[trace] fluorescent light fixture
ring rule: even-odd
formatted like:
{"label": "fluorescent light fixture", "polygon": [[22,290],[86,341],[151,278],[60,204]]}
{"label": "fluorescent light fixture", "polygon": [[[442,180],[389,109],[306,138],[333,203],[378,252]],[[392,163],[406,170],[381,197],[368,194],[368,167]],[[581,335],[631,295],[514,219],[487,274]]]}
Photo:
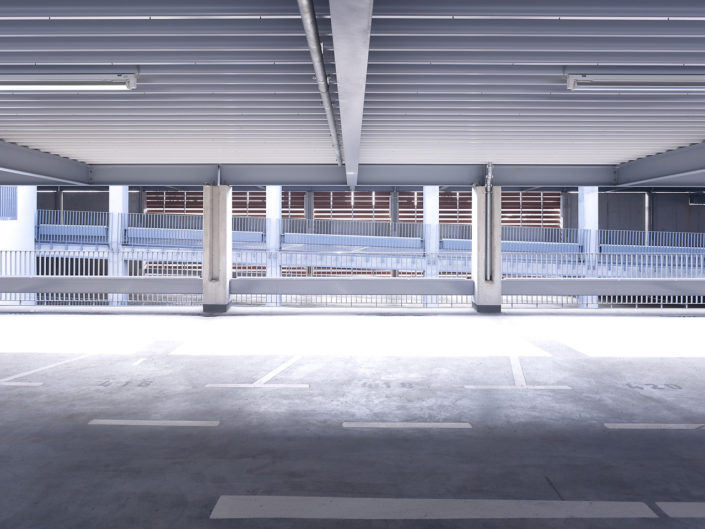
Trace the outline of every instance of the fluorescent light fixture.
{"label": "fluorescent light fixture", "polygon": [[705,91],[705,75],[654,74],[629,75],[619,74],[569,74],[567,78],[567,89],[575,91],[611,91],[624,92],[628,91],[641,92],[682,92]]}
{"label": "fluorescent light fixture", "polygon": [[135,74],[19,74],[15,75],[0,75],[0,92],[31,91],[119,91],[132,90],[136,88],[137,78]]}

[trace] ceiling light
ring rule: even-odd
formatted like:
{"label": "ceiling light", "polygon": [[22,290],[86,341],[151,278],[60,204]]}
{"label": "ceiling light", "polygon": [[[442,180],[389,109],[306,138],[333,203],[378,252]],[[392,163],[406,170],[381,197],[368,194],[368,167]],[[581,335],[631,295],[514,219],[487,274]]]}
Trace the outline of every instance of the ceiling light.
{"label": "ceiling light", "polygon": [[114,91],[135,90],[137,78],[135,74],[80,74],[70,75],[64,74],[60,75],[54,74],[19,74],[17,75],[0,75],[0,91],[4,92],[25,91]]}
{"label": "ceiling light", "polygon": [[617,91],[622,92],[626,91],[645,92],[682,92],[705,91],[705,75],[661,75],[657,74],[649,75],[597,74],[572,74],[567,76],[567,89],[575,91]]}

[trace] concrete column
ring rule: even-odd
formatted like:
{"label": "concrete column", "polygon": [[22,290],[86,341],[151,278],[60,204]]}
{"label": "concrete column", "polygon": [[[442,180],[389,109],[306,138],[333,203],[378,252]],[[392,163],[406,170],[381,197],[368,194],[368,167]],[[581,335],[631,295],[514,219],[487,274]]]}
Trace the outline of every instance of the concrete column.
{"label": "concrete column", "polygon": [[[424,249],[427,257],[426,270],[426,277],[438,277],[438,255],[440,244],[439,211],[439,186],[423,186],[423,213]],[[429,260],[429,256],[434,258]]]}
{"label": "concrete column", "polygon": [[[423,224],[425,263],[424,277],[429,278],[434,278],[439,276],[439,255],[440,239],[439,216],[439,186],[423,186]],[[424,306],[438,306],[438,301],[437,296],[424,296]]]}
{"label": "concrete column", "polygon": [[[395,188],[390,194],[390,216],[391,226],[390,235],[394,237],[399,237],[399,192]],[[398,277],[398,270],[392,270],[392,277]]]}
{"label": "concrete column", "polygon": [[[314,233],[314,220],[315,216],[314,207],[314,191],[305,191],[304,205],[306,224],[306,233]],[[312,267],[307,267],[306,275],[310,277],[312,274]]]}
{"label": "concrete column", "polygon": [[[129,211],[129,186],[109,186],[109,222],[108,226],[109,234],[109,244],[108,275],[112,277],[129,276],[128,263],[123,257],[122,252],[122,236],[123,226],[125,226],[126,216]],[[108,294],[108,300],[110,305],[127,305],[129,297],[129,294]]]}
{"label": "concrete column", "polygon": [[653,202],[653,192],[646,192],[644,195],[644,201],[645,199],[644,208],[645,215],[644,222],[644,243],[646,246],[650,245],[650,233],[653,228],[653,216],[652,212]]}
{"label": "concrete column", "polygon": [[598,199],[599,195],[597,186],[582,186],[578,188],[578,229],[583,230],[581,235],[584,252],[595,253],[598,251],[598,244],[597,231],[599,228],[599,204]]}
{"label": "concrete column", "polygon": [[220,185],[216,186],[204,186],[203,191],[204,214],[203,223],[203,309],[205,313],[222,313],[228,310],[230,303],[229,283],[232,276],[232,190],[230,186]]}
{"label": "concrete column", "polygon": [[[590,269],[595,263],[595,254],[599,252],[599,195],[597,186],[582,186],[578,188],[578,217],[579,239],[585,253],[593,254],[590,258],[585,260],[589,263]],[[597,304],[598,298],[594,296],[578,296],[578,305],[582,308],[597,308]]]}
{"label": "concrete column", "polygon": [[396,189],[390,193],[390,218],[392,225],[392,236],[398,236],[399,209],[399,193]]}
{"label": "concrete column", "polygon": [[[17,218],[13,220],[0,220],[0,251],[4,254],[0,260],[0,276],[29,276],[36,275],[35,243],[37,208],[37,186],[17,186]],[[36,305],[36,295],[31,293],[25,294],[0,294],[0,300],[5,301],[18,302],[23,305]]]}
{"label": "concrete column", "polygon": [[[266,253],[267,257],[266,272],[266,277],[281,277],[281,272],[280,254],[281,246],[281,210],[282,190],[281,186],[266,186]],[[281,296],[274,295],[272,296],[267,296],[267,304],[271,306],[278,306],[281,302]]]}
{"label": "concrete column", "polygon": [[474,186],[472,198],[472,278],[475,286],[474,301],[473,305],[478,313],[497,313],[501,311],[502,295],[501,281],[502,276],[501,231],[501,187],[493,186],[488,200],[486,186]]}
{"label": "concrete column", "polygon": [[63,189],[60,185],[57,189],[56,198],[56,209],[61,212],[60,214],[60,218],[62,225],[64,222],[64,196]]}
{"label": "concrete column", "polygon": [[113,250],[118,251],[122,245],[122,235],[123,217],[129,213],[129,186],[109,186],[110,247]]}
{"label": "concrete column", "polygon": [[314,191],[306,191],[304,199],[304,210],[306,222],[306,233],[314,233]]}

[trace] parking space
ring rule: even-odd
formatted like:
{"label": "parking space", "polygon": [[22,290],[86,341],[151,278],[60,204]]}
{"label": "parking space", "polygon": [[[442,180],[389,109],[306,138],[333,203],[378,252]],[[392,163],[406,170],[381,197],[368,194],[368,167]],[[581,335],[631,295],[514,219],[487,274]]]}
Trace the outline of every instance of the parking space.
{"label": "parking space", "polygon": [[[391,316],[388,324],[403,347],[394,348],[391,336],[373,335],[386,319],[341,313],[335,316],[299,315],[209,319],[193,316],[173,319],[160,315],[107,314],[91,321],[96,334],[130,323],[137,333],[119,346],[95,344],[94,353],[68,355],[63,351],[85,319],[32,314],[0,316],[3,328],[37,326],[57,336],[49,352],[1,352],[0,372],[6,381],[37,385],[1,385],[6,471],[0,483],[1,525],[16,528],[88,526],[100,518],[107,527],[326,527],[332,518],[336,527],[520,527],[700,527],[703,522],[699,501],[705,496],[701,447],[705,437],[702,403],[704,359],[690,350],[684,359],[666,351],[659,357],[651,350],[639,358],[626,338],[603,335],[603,351],[627,350],[626,356],[585,354],[579,340],[540,342],[541,327],[580,327],[590,316],[467,316],[441,319],[430,316]],[[697,318],[623,316],[632,329],[665,331],[671,323],[697,331]],[[263,328],[268,322],[279,330],[259,338],[277,344],[267,351],[263,343],[251,354],[243,347],[242,330]],[[424,357],[398,334],[435,337],[436,346]],[[350,341],[327,342],[328,333],[348,327]],[[216,349],[195,348],[200,336]],[[477,345],[495,340],[488,355]],[[372,347],[356,349],[364,335]],[[312,329],[329,328],[318,339]]]}

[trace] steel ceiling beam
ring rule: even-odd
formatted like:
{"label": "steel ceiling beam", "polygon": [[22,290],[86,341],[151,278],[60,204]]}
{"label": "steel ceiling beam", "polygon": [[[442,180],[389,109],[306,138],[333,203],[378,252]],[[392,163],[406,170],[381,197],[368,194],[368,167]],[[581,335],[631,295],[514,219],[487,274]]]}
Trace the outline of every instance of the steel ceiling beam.
{"label": "steel ceiling beam", "polygon": [[705,142],[653,155],[624,163],[616,168],[617,182],[620,187],[648,186],[683,187],[693,186],[705,187]]}
{"label": "steel ceiling beam", "polygon": [[[240,186],[261,185],[308,186],[339,186],[348,185],[345,170],[333,164],[220,164],[221,183]],[[362,186],[409,186],[432,185],[470,186],[483,183],[485,164],[463,165],[411,165],[361,164],[359,168],[358,184]],[[94,185],[201,185],[215,183],[218,166],[214,164],[178,165],[156,165],[152,164],[134,165],[92,165],[92,181]],[[521,186],[567,186],[590,185],[611,186],[615,184],[614,167],[609,165],[567,166],[537,165],[501,165],[494,165],[496,185]]]}
{"label": "steel ceiling beam", "polygon": [[357,185],[363,113],[364,107],[373,0],[330,0],[331,21],[336,68],[336,75],[341,125],[345,158],[345,170],[347,183],[351,188]]}
{"label": "steel ceiling beam", "polygon": [[0,141],[0,185],[12,185],[21,184],[34,185],[53,182],[71,185],[84,185],[90,183],[90,170],[88,165],[66,158],[18,145]]}

